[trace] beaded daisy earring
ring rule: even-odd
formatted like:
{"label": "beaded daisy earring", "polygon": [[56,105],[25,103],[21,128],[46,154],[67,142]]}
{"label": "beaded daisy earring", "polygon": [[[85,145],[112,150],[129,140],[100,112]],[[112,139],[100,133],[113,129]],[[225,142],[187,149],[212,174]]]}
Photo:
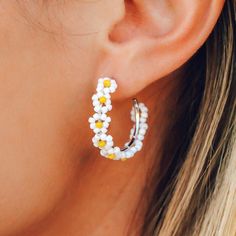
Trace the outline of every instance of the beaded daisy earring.
{"label": "beaded daisy earring", "polygon": [[107,134],[108,129],[111,119],[107,114],[108,112],[112,110],[111,100],[111,96],[110,94],[115,92],[117,88],[117,84],[115,80],[107,77],[98,79],[97,91],[97,93],[92,96],[92,98],[95,114],[89,118],[90,127],[95,134],[92,140],[94,146],[100,149],[100,153],[103,157],[114,160],[125,160],[133,157],[136,152],[142,149],[144,137],[146,133],[148,126],[146,122],[148,117],[148,110],[146,106],[142,103],[138,103],[137,99],[133,98],[133,107],[131,111],[131,119],[134,123],[133,127],[130,132],[130,141],[125,144],[124,148],[120,149],[119,147],[114,146],[113,141],[113,137]]}

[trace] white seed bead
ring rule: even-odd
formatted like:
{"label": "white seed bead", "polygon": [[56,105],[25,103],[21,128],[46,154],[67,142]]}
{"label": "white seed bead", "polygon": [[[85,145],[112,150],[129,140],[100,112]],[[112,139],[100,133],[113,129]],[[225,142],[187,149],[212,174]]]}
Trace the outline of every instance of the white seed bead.
{"label": "white seed bead", "polygon": [[101,108],[101,109],[103,113],[107,113],[108,112],[108,108],[105,106]]}
{"label": "white seed bead", "polygon": [[103,128],[99,129],[102,133],[106,133],[107,131],[107,130],[104,126]]}
{"label": "white seed bead", "polygon": [[110,111],[112,110],[112,105],[107,105],[107,110]]}
{"label": "white seed bead", "polygon": [[147,129],[148,127],[147,123],[141,123],[140,126],[140,128]]}
{"label": "white seed bead", "polygon": [[118,152],[114,154],[117,156],[117,160],[119,160],[120,159],[122,155],[121,152]]}
{"label": "white seed bead", "polygon": [[101,149],[100,152],[101,155],[105,157],[106,157],[107,153],[107,151],[103,149]]}
{"label": "white seed bead", "polygon": [[95,112],[99,112],[100,111],[100,107],[99,106],[95,106],[94,109]]}
{"label": "white seed bead", "polygon": [[134,128],[135,127],[131,128],[130,133],[131,134],[135,133],[134,132]]}
{"label": "white seed bead", "polygon": [[120,152],[120,148],[118,147],[114,147],[114,153],[116,153]]}
{"label": "white seed bead", "polygon": [[144,135],[146,134],[146,129],[142,128],[139,130],[139,134]]}
{"label": "white seed bead", "polygon": [[111,93],[114,93],[116,89],[115,87],[111,87],[110,89]]}
{"label": "white seed bead", "polygon": [[103,126],[104,128],[108,128],[109,127],[109,123],[105,121],[104,123],[103,121]]}
{"label": "white seed bead", "polygon": [[92,97],[92,100],[97,100],[98,98],[98,97],[95,93]]}
{"label": "white seed bead", "polygon": [[100,129],[99,128],[95,128],[93,129],[95,133],[99,133],[100,131]]}
{"label": "white seed bead", "polygon": [[140,134],[139,133],[138,138],[141,142],[142,141],[144,140],[144,135]]}
{"label": "white seed bead", "polygon": [[107,154],[113,154],[113,150],[114,149],[111,148],[107,149]]}
{"label": "white seed bead", "polygon": [[137,151],[135,147],[134,146],[129,149],[134,153],[138,152]]}
{"label": "white seed bead", "polygon": [[148,113],[148,109],[145,107],[143,107],[141,108],[142,112]]}
{"label": "white seed bead", "polygon": [[109,117],[107,117],[106,120],[106,122],[111,122],[111,118]]}
{"label": "white seed bead", "polygon": [[148,118],[148,114],[145,112],[144,111],[141,115],[141,117],[146,118]]}
{"label": "white seed bead", "polygon": [[102,92],[98,92],[97,95],[98,98],[102,97],[104,94]]}
{"label": "white seed bead", "polygon": [[90,126],[91,129],[94,129],[95,127],[95,123],[91,123]]}
{"label": "white seed bead", "polygon": [[126,158],[130,158],[134,156],[134,153],[132,151],[128,150],[126,150],[125,155]]}
{"label": "white seed bead", "polygon": [[107,117],[106,114],[101,114],[101,118],[102,120],[106,120]]}
{"label": "white seed bead", "polygon": [[98,106],[100,104],[98,100],[94,100],[93,102],[93,106]]}
{"label": "white seed bead", "polygon": [[126,156],[125,152],[123,151],[121,151],[120,154],[120,158],[125,158]]}
{"label": "white seed bead", "polygon": [[142,145],[142,141],[138,140],[136,140],[135,143],[137,145]]}
{"label": "white seed bead", "polygon": [[96,121],[97,120],[100,118],[100,115],[96,113],[93,115],[93,117]]}
{"label": "white seed bead", "polygon": [[145,103],[139,103],[139,107],[142,109],[146,107],[144,104]]}
{"label": "white seed bead", "polygon": [[98,147],[98,142],[97,141],[92,143],[94,144],[93,145],[96,147]]}
{"label": "white seed bead", "polygon": [[113,141],[108,141],[107,143],[107,147],[112,147],[113,145]]}
{"label": "white seed bead", "polygon": [[103,88],[103,84],[101,83],[99,83],[97,87],[97,89],[102,90]]}
{"label": "white seed bead", "polygon": [[101,134],[100,137],[101,140],[106,140],[107,136],[105,134]]}
{"label": "white seed bead", "polygon": [[95,121],[96,120],[92,117],[91,117],[88,119],[89,123],[94,123]]}
{"label": "white seed bead", "polygon": [[110,91],[110,89],[108,88],[104,88],[103,90],[105,94],[108,94]]}
{"label": "white seed bead", "polygon": [[140,151],[142,148],[142,146],[136,145],[135,147],[137,151]]}
{"label": "white seed bead", "polygon": [[110,99],[106,101],[106,105],[109,106],[107,105],[111,105],[111,100]]}
{"label": "white seed bead", "polygon": [[99,92],[97,93],[102,92],[102,88],[100,87],[98,88],[96,88],[96,92]]}
{"label": "white seed bead", "polygon": [[140,140],[136,140],[135,145],[135,149],[136,147],[137,151],[140,151],[142,149],[142,145],[143,145],[141,141]]}
{"label": "white seed bead", "polygon": [[140,120],[141,123],[145,123],[147,119],[143,117],[141,117]]}
{"label": "white seed bead", "polygon": [[94,143],[98,141],[94,138],[96,137],[93,137],[92,140],[93,144]]}
{"label": "white seed bead", "polygon": [[111,135],[108,135],[106,139],[108,140],[106,141],[112,141],[113,139]]}

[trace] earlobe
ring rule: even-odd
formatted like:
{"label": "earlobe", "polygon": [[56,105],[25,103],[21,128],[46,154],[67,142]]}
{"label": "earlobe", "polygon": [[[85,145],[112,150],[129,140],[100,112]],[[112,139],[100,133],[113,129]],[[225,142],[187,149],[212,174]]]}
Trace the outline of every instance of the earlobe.
{"label": "earlobe", "polygon": [[211,32],[219,16],[225,0],[208,0],[204,1],[188,0],[183,0],[177,1],[173,0],[159,1],[150,0],[144,1],[136,0],[124,1],[126,11],[123,19],[115,24],[107,36],[108,40],[104,45],[104,52],[101,58],[98,71],[98,77],[103,76],[110,76],[116,79],[120,87],[120,91],[117,96],[122,97],[128,97],[133,95],[160,78],[164,77],[174,71],[185,63],[201,46],[205,41]]}

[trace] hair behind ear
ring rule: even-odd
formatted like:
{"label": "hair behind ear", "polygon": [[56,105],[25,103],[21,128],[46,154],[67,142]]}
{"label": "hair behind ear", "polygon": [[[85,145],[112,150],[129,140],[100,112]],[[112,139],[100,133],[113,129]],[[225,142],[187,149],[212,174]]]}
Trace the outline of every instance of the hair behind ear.
{"label": "hair behind ear", "polygon": [[179,116],[168,137],[168,148],[162,159],[170,160],[166,165],[165,173],[160,180],[152,178],[151,184],[155,184],[155,190],[147,213],[142,235],[162,235],[166,236],[183,235],[211,236],[216,235],[230,235],[230,226],[233,226],[235,211],[233,206],[235,199],[235,181],[236,155],[232,155],[233,144],[235,140],[236,97],[235,64],[235,44],[236,40],[235,7],[233,0],[227,0],[220,18],[211,35],[207,41],[190,62],[191,79],[187,85],[188,91],[184,90],[180,101],[189,101],[184,104],[180,103],[178,109]]}

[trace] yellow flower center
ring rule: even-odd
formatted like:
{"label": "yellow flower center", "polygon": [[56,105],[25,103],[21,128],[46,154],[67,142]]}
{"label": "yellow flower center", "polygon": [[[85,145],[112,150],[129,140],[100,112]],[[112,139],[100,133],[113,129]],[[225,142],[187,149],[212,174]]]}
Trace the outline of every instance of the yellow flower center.
{"label": "yellow flower center", "polygon": [[96,128],[97,128],[101,129],[103,126],[103,122],[99,121],[98,120],[95,124]]}
{"label": "yellow flower center", "polygon": [[98,143],[98,146],[101,148],[105,147],[106,143],[106,141],[102,140],[101,139]]}
{"label": "yellow flower center", "polygon": [[104,80],[103,84],[105,85],[103,86],[108,88],[112,85],[111,84],[110,80]]}
{"label": "yellow flower center", "polygon": [[106,97],[103,96],[99,98],[99,102],[102,104],[106,103]]}
{"label": "yellow flower center", "polygon": [[107,158],[108,157],[110,159],[115,159],[116,155],[114,153],[112,154],[108,154]]}

